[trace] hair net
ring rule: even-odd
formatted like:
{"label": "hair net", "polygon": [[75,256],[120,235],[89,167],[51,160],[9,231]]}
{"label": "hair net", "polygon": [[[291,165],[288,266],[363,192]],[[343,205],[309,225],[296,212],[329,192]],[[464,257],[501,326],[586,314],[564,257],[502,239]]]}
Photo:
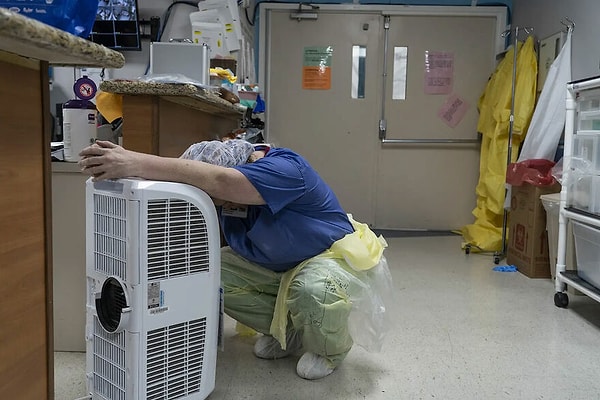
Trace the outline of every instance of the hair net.
{"label": "hair net", "polygon": [[238,139],[232,139],[225,141],[214,140],[212,141],[205,141],[193,144],[182,154],[180,158],[191,159],[225,167],[231,167],[246,163],[248,159],[255,149],[252,144],[244,140]]}

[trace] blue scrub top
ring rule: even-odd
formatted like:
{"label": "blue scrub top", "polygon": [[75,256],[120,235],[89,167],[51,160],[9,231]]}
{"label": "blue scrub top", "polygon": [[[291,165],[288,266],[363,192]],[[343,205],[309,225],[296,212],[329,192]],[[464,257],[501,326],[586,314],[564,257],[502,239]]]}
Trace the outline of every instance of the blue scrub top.
{"label": "blue scrub top", "polygon": [[266,268],[279,272],[288,270],[305,260],[321,253],[347,234],[353,232],[352,226],[334,193],[304,158],[288,149],[282,148],[273,148],[262,158],[253,163],[245,164],[235,167],[254,185],[265,201],[266,205],[248,206],[247,217],[225,216],[219,207],[220,220],[224,236],[231,248],[241,256]]}

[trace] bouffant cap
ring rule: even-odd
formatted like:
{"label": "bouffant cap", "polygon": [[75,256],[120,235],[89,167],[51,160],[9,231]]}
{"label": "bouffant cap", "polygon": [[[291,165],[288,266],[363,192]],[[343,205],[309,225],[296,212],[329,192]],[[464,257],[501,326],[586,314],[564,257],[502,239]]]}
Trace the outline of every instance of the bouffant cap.
{"label": "bouffant cap", "polygon": [[246,163],[254,150],[254,146],[250,143],[241,139],[231,139],[224,141],[215,140],[209,141],[205,141],[193,144],[179,157],[181,158],[195,160],[225,167],[232,167]]}

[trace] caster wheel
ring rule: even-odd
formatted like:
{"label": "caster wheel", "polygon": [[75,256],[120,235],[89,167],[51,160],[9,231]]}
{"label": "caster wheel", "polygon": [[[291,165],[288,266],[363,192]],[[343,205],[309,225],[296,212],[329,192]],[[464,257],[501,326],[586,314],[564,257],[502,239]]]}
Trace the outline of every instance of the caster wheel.
{"label": "caster wheel", "polygon": [[470,254],[471,248],[471,246],[470,245],[466,245],[465,250],[465,254],[468,254],[466,255]]}
{"label": "caster wheel", "polygon": [[494,262],[495,264],[499,264],[500,260],[500,257],[498,256],[494,256]]}
{"label": "caster wheel", "polygon": [[567,293],[557,292],[554,297],[554,302],[557,307],[562,308],[566,308],[568,305],[569,301]]}

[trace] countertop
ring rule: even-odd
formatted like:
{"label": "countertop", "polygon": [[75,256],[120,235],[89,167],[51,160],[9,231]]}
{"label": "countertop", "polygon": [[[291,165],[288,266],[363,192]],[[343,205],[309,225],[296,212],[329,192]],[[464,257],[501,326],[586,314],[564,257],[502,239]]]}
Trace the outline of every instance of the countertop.
{"label": "countertop", "polygon": [[5,8],[0,7],[0,50],[5,52],[32,59],[47,61],[50,65],[61,66],[83,66],[113,68],[121,68],[125,63],[125,58],[121,53],[58,29],[35,20],[10,11]]}
{"label": "countertop", "polygon": [[246,107],[239,104],[240,103],[233,104],[222,98],[214,91],[190,84],[182,83],[165,83],[149,82],[133,80],[111,80],[101,82],[100,86],[100,90],[110,93],[129,95],[151,95],[158,96],[172,102],[215,115],[240,118],[246,110]]}

